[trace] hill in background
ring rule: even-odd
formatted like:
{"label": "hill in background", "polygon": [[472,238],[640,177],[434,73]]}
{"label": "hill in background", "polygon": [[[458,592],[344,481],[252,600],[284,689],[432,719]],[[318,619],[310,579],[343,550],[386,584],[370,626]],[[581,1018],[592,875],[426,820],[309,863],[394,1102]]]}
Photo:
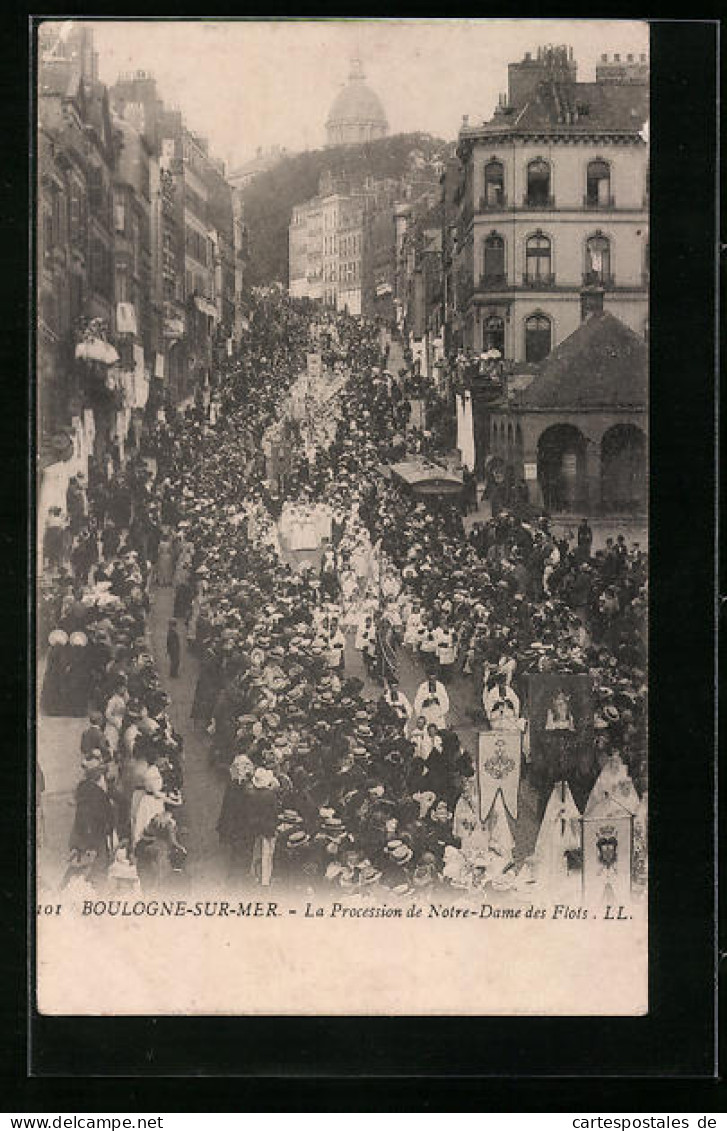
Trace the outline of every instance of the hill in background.
{"label": "hill in background", "polygon": [[341,146],[306,152],[284,158],[272,169],[257,176],[242,192],[249,244],[249,261],[246,282],[252,285],[265,285],[277,280],[287,285],[288,273],[288,229],[293,207],[310,199],[317,194],[321,175],[325,173],[392,178],[411,177],[418,180],[430,170],[433,162],[444,159],[450,147],[448,143],[424,133],[410,133],[383,138],[358,146]]}

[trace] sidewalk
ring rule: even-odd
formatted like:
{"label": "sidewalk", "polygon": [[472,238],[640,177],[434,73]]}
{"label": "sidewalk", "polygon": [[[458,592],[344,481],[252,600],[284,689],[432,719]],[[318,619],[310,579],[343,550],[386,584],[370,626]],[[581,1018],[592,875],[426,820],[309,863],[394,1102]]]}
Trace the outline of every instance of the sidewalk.
{"label": "sidewalk", "polygon": [[[38,884],[39,891],[56,889],[66,869],[69,851],[69,840],[75,813],[74,793],[80,778],[80,739],[88,721],[84,718],[58,717],[45,716],[37,712],[37,764],[43,772],[46,786],[41,799],[42,828],[39,821],[39,833],[37,854]],[[42,686],[43,665],[39,665],[38,681]]]}

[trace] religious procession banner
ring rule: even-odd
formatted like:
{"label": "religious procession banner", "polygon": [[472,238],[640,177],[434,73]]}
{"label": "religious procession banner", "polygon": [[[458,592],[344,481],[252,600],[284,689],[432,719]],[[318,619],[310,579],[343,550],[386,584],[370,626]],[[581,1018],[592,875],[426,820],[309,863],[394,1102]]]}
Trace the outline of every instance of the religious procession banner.
{"label": "religious procession banner", "polygon": [[530,733],[530,772],[533,785],[545,793],[551,790],[556,781],[569,782],[577,804],[583,807],[596,774],[593,735],[592,681],[589,675],[550,672],[530,674],[528,678],[528,713]]}
{"label": "religious procession banner", "polygon": [[582,818],[583,834],[583,896],[599,905],[611,905],[616,916],[620,905],[628,905],[631,896],[632,870],[633,815],[618,801],[610,796],[593,808]]}
{"label": "religious procession banner", "polygon": [[512,818],[516,820],[518,812],[518,794],[521,766],[521,735],[519,731],[494,731],[479,733],[477,765],[480,803],[480,817],[483,822],[488,818],[499,792],[501,793],[506,808]]}

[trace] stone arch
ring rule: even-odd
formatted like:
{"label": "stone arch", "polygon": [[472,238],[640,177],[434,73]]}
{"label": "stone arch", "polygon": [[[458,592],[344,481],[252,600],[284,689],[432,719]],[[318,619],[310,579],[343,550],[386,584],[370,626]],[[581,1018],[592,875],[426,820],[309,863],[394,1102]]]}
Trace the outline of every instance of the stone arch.
{"label": "stone arch", "polygon": [[555,424],[545,429],[538,438],[537,453],[537,475],[541,488],[546,509],[552,513],[580,511],[587,505],[586,450],[587,441],[580,429],[571,424]]}
{"label": "stone arch", "polygon": [[647,447],[646,436],[642,429],[632,423],[621,423],[611,427],[604,433],[601,443],[601,492],[603,510],[612,513],[643,514],[646,510],[648,492],[647,487]]}

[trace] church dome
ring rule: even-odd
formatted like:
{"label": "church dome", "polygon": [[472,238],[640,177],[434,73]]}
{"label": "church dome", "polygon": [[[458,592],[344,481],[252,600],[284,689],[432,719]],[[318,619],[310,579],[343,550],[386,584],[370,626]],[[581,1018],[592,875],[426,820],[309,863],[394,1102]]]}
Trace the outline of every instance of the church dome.
{"label": "church dome", "polygon": [[388,124],[385,112],[378,96],[366,83],[360,59],[353,59],[349,82],[339,93],[334,100],[326,122],[328,145],[351,144],[386,136],[388,132]]}

